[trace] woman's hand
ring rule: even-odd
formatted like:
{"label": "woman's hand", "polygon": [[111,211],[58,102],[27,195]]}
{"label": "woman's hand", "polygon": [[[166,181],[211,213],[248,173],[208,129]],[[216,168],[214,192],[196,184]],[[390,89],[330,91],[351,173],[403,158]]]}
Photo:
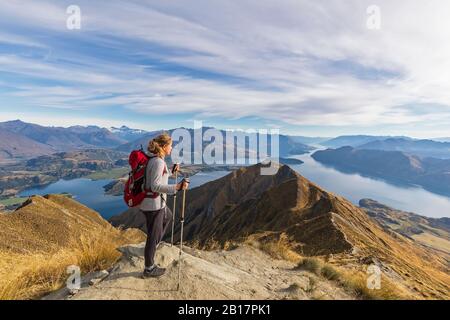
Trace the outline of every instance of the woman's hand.
{"label": "woman's hand", "polygon": [[173,165],[172,170],[172,174],[176,174],[175,173],[180,171],[180,165],[177,163]]}
{"label": "woman's hand", "polygon": [[181,182],[176,185],[176,188],[178,191],[183,190],[187,190],[190,182],[188,181],[190,180],[185,179],[184,178]]}

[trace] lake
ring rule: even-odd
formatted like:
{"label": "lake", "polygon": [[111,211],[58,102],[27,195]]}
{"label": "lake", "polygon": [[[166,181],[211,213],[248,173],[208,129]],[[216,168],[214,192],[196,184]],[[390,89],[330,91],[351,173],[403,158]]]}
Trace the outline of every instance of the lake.
{"label": "lake", "polygon": [[[92,180],[84,178],[78,178],[80,179],[66,180],[60,180],[45,187],[33,188],[24,191],[19,194],[19,196],[43,195],[57,193],[67,192],[73,195],[76,200],[101,214],[106,219],[125,211],[127,207],[122,197],[107,195],[104,192],[103,186],[111,182],[113,180]],[[197,187],[209,181],[218,179],[229,173],[228,171],[215,171],[211,172],[199,173],[190,177],[190,187],[192,188]]]}
{"label": "lake", "polygon": [[450,217],[450,198],[432,193],[420,187],[416,187],[403,185],[397,185],[378,179],[370,177],[366,177],[355,173],[345,173],[333,168],[322,164],[314,160],[309,154],[292,157],[304,161],[302,165],[291,165],[291,167],[303,176],[327,190],[344,197],[357,205],[360,199],[367,198],[372,199],[396,209],[415,213],[429,217],[439,218],[442,217]]}
{"label": "lake", "polygon": [[[397,185],[377,179],[356,174],[340,172],[336,169],[323,165],[313,159],[309,154],[292,157],[304,161],[302,165],[289,165],[297,172],[326,190],[346,198],[357,205],[361,198],[370,198],[397,209],[408,211],[430,217],[450,217],[450,198],[432,193],[419,187],[414,187]],[[102,180],[94,181],[87,179],[76,179],[72,180],[62,180],[42,188],[35,188],[22,192],[19,196],[27,196],[35,194],[61,193],[66,192],[73,194],[76,200],[97,211],[106,219],[127,209],[121,197],[117,197],[104,194],[103,186],[107,184],[112,180]],[[197,187],[207,182],[218,179],[229,173],[228,171],[214,171],[212,172],[201,172],[191,177],[191,188]]]}

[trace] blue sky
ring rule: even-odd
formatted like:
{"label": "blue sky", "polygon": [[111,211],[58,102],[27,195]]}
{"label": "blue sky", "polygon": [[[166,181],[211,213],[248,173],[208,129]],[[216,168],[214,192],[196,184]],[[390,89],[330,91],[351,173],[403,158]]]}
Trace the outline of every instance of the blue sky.
{"label": "blue sky", "polygon": [[[254,0],[232,1],[225,0],[167,1],[26,1],[1,1],[0,10],[0,121],[20,119],[45,125],[98,125],[107,127],[123,125],[150,130],[183,126],[192,128],[194,120],[202,120],[205,125],[223,128],[279,128],[282,133],[316,136],[334,136],[344,134],[387,134],[420,137],[450,137],[450,25],[448,17],[450,6],[449,1],[376,1],[381,13],[381,28],[373,31],[367,27],[367,9],[374,1],[356,0],[286,0],[276,1]],[[68,5],[78,5],[81,10],[81,30],[69,30],[66,26]]]}

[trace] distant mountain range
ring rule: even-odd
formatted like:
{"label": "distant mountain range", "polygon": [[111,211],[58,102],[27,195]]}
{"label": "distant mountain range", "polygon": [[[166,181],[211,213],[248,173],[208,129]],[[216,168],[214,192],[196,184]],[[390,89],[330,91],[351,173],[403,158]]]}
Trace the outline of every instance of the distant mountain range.
{"label": "distant mountain range", "polygon": [[[72,151],[82,149],[104,148],[115,149],[118,151],[129,152],[142,146],[145,150],[149,141],[160,133],[165,132],[171,133],[177,129],[166,130],[148,131],[137,129],[131,129],[125,126],[118,128],[113,127],[108,129],[95,126],[74,126],[66,128],[60,127],[47,127],[16,120],[0,123],[0,144],[0,161],[29,159],[37,156],[46,155],[58,152]],[[301,154],[312,151],[314,148],[307,145],[301,142],[310,139],[310,141],[319,141],[321,138],[295,137],[280,135],[279,148],[281,157],[285,157],[297,154]],[[226,146],[226,131],[221,130],[224,140],[224,146]],[[187,129],[193,138],[194,129]],[[203,147],[207,146],[211,142],[203,141]],[[203,132],[210,128],[204,127]],[[246,150],[247,154],[253,150]],[[192,151],[194,142],[192,138]],[[270,140],[269,139],[268,144],[270,148]]]}
{"label": "distant mountain range", "polygon": [[0,155],[3,159],[24,158],[31,158],[38,155],[43,155],[63,151],[69,151],[77,149],[96,148],[111,148],[127,142],[115,135],[107,129],[94,126],[83,127],[81,126],[75,126],[67,128],[57,127],[46,127],[34,124],[26,123],[19,120],[0,123],[0,140],[8,140],[8,148],[3,141],[1,146]]}
{"label": "distant mountain range", "polygon": [[[283,135],[279,135],[279,149],[280,157],[287,157],[291,155],[303,154],[311,151],[315,148],[297,141],[303,137],[295,137]],[[158,131],[150,132],[142,136],[138,139],[122,145],[116,148],[118,151],[129,152],[138,148],[142,146],[145,150],[150,140],[163,132],[167,132],[171,134],[177,129],[172,129],[166,131],[162,130]],[[194,153],[194,129],[186,129],[189,131],[191,138],[191,149]],[[225,149],[227,147],[226,136],[226,131],[222,130],[218,130],[221,132],[223,139],[223,145]],[[269,151],[271,146],[271,142],[269,138],[267,143]],[[211,142],[203,141],[203,147],[207,146]],[[202,133],[211,128],[205,127],[202,129]],[[247,151],[257,151],[248,149]]]}
{"label": "distant mountain range", "polygon": [[288,136],[295,142],[297,142],[302,143],[308,145],[320,144],[323,142],[328,141],[332,139],[331,137],[316,137],[298,136]]}
{"label": "distant mountain range", "polygon": [[432,139],[414,139],[402,136],[397,137],[385,136],[355,135],[353,136],[341,136],[325,141],[320,142],[320,144],[327,147],[336,148],[347,146],[360,149],[365,149],[391,151],[400,151],[423,158],[429,157],[445,159],[450,159],[450,138],[448,143],[445,138],[430,140]]}
{"label": "distant mountain range", "polygon": [[324,146],[333,148],[337,148],[345,146],[358,147],[365,144],[375,141],[383,141],[387,139],[396,138],[408,140],[412,140],[411,138],[402,136],[397,137],[387,136],[383,136],[361,135],[343,135],[345,136],[340,136],[332,139],[320,142],[320,144]]}
{"label": "distant mountain range", "polygon": [[332,149],[317,151],[312,156],[315,160],[332,166],[340,170],[345,171],[355,172],[371,176],[382,178],[388,181],[419,185],[430,191],[450,196],[450,159],[445,159],[427,158],[423,159],[400,151],[394,151],[372,150],[347,147],[343,147],[338,149]]}
{"label": "distant mountain range", "polygon": [[450,142],[439,142],[431,140],[414,140],[402,138],[388,138],[390,139],[372,141],[357,147],[360,149],[383,150],[388,151],[401,151],[409,154],[416,155],[423,158],[430,157],[446,159],[450,159]]}
{"label": "distant mountain range", "polygon": [[[106,128],[101,128],[97,126],[74,126],[66,128],[60,127],[47,127],[16,120],[0,123],[0,162],[4,162],[30,159],[37,156],[80,149],[107,148],[124,152],[128,152],[141,147],[146,148],[149,140],[163,132],[171,133],[177,129],[149,131],[138,129],[133,129],[126,126]],[[333,138],[280,135],[279,144],[280,157],[285,157],[312,152],[315,148],[310,145],[321,145],[334,148],[349,146],[356,148],[392,151],[400,151],[421,157],[450,158],[450,142],[442,142],[431,140],[418,140],[407,137],[375,136],[365,135],[341,136]],[[226,147],[226,131],[220,130],[224,139],[224,147]],[[187,129],[193,138],[194,129]],[[203,141],[203,147],[207,146],[210,142]],[[256,151],[247,149],[245,153]],[[209,128],[204,126],[203,132]],[[271,143],[269,138],[268,149]]]}

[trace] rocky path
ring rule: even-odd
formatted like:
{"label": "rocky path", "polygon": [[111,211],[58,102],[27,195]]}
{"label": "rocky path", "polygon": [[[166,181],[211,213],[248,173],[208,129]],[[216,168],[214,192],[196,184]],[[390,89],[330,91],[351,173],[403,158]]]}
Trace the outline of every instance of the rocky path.
{"label": "rocky path", "polygon": [[141,273],[143,269],[143,244],[126,246],[121,248],[123,256],[104,280],[92,286],[86,285],[78,292],[72,295],[67,295],[67,290],[63,290],[46,297],[46,299],[157,299],[180,299],[184,300],[207,299],[352,299],[349,295],[332,283],[316,276],[306,271],[296,270],[294,264],[286,261],[275,260],[253,247],[245,246],[229,251],[202,251],[185,247],[182,257],[181,287],[177,292],[178,274],[178,261],[179,253],[178,248],[162,243],[157,251],[156,262],[161,266],[167,268],[166,274],[161,278],[141,279]]}

